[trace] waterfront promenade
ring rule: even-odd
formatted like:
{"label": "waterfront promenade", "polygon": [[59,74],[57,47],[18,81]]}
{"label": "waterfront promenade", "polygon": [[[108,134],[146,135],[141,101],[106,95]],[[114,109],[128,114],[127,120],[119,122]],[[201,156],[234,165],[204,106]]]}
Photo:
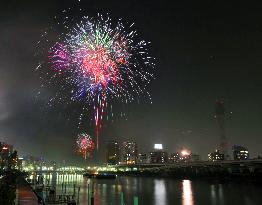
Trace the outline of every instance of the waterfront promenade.
{"label": "waterfront promenade", "polygon": [[26,182],[24,178],[20,177],[19,177],[17,181],[17,204],[20,205],[38,205],[38,199],[36,195],[33,191],[29,184]]}

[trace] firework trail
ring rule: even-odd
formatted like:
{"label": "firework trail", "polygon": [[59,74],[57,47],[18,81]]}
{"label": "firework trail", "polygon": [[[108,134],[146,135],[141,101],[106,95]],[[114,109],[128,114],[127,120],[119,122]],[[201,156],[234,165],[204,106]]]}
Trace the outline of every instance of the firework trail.
{"label": "firework trail", "polygon": [[86,159],[88,157],[92,157],[93,152],[95,148],[95,144],[92,139],[89,135],[85,133],[80,133],[82,134],[79,134],[76,141],[78,149],[78,152],[82,154],[82,156]]}
{"label": "firework trail", "polygon": [[[119,100],[122,103],[128,103],[137,100],[142,96],[148,95],[151,103],[151,96],[146,89],[148,84],[153,78],[152,69],[154,66],[154,61],[148,54],[148,42],[139,39],[137,32],[133,28],[133,23],[126,28],[120,19],[115,25],[110,18],[98,15],[97,18],[83,17],[76,23],[72,20],[65,19],[65,21],[58,23],[62,28],[63,32],[54,37],[57,32],[44,31],[43,40],[39,42],[39,52],[48,57],[40,62],[36,70],[40,70],[42,82],[42,87],[47,87],[53,84],[57,87],[57,91],[49,102],[58,101],[65,104],[72,102],[83,102],[83,110],[79,118],[81,123],[84,112],[93,113],[96,130],[96,145],[98,149],[98,133],[101,128],[104,115],[110,113],[112,109],[109,105],[111,101]],[[47,72],[44,68],[48,68]]]}

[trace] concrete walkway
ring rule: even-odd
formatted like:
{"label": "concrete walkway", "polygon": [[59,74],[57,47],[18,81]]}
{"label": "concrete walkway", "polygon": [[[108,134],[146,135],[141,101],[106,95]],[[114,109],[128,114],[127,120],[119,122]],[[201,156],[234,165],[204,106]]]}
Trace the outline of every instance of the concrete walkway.
{"label": "concrete walkway", "polygon": [[17,182],[17,204],[20,205],[38,205],[38,199],[36,195],[33,191],[30,186],[26,181],[24,178],[20,177]]}

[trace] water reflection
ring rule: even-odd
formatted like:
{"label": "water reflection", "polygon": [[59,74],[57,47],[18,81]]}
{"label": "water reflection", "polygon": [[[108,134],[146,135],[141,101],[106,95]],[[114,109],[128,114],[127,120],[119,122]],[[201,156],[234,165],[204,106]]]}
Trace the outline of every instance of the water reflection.
{"label": "water reflection", "polygon": [[[138,177],[119,177],[115,180],[98,180],[83,178],[83,175],[71,174],[62,174],[54,173],[52,174],[43,174],[43,181],[47,187],[51,187],[55,189],[55,194],[64,194],[71,195],[75,194],[77,201],[79,196],[79,204],[83,205],[87,205],[92,193],[94,192],[95,200],[95,205],[124,205],[134,205],[134,197],[138,196],[139,205],[200,205],[204,204],[217,205],[232,205],[232,201],[234,204],[253,205],[261,205],[261,201],[262,189],[251,184],[248,185],[239,183],[216,183],[204,181],[177,180],[168,178],[169,179],[159,179],[147,177],[146,178]],[[41,196],[45,197],[50,192],[44,191]],[[39,176],[30,176],[30,179],[36,178]]]}
{"label": "water reflection", "polygon": [[218,190],[219,196],[219,200],[221,205],[224,205],[224,197],[223,188],[222,184],[219,184]]}
{"label": "water reflection", "polygon": [[159,180],[155,179],[154,182],[154,191],[155,205],[166,205],[166,191],[165,180]]}
{"label": "water reflection", "polygon": [[194,201],[192,188],[191,181],[189,180],[183,180],[182,183],[182,205],[193,205],[195,204]]}
{"label": "water reflection", "polygon": [[223,185],[221,184],[216,185],[212,184],[210,187],[211,195],[211,205],[217,205],[215,204],[224,205],[224,198]]}
{"label": "water reflection", "polygon": [[211,185],[210,187],[211,191],[211,203],[212,205],[216,205],[216,196],[215,185]]}

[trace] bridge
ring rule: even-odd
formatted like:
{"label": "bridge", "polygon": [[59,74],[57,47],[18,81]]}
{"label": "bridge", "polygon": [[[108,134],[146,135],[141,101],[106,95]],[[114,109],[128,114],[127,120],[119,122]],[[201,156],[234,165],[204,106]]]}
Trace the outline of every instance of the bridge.
{"label": "bridge", "polygon": [[86,172],[88,170],[82,167],[74,166],[52,167],[51,165],[50,167],[46,166],[39,167],[28,166],[30,167],[23,167],[23,170],[29,172],[46,173],[50,173],[54,172],[61,173],[73,173],[82,174]]}
{"label": "bridge", "polygon": [[115,165],[114,167],[119,170],[125,168],[133,170],[134,167],[135,169],[136,170],[144,170],[158,168],[166,169],[167,168],[186,167],[207,167],[205,166],[216,167],[218,166],[223,167],[240,167],[257,168],[261,168],[262,164],[262,159],[253,159],[249,160],[235,160],[215,161],[190,161],[186,162],[168,163],[152,163],[154,164],[148,163],[129,164],[125,164]]}
{"label": "bridge", "polygon": [[255,159],[251,160],[243,160],[235,161],[237,160],[217,161],[214,162],[210,161],[203,161],[187,162],[159,164],[143,164],[121,165],[116,165],[115,168],[117,172],[134,173],[149,175],[172,176],[222,176],[220,175],[229,176],[243,175],[247,176],[256,175],[262,176],[262,159]]}
{"label": "bridge", "polygon": [[59,172],[86,172],[86,169],[81,167],[73,166],[66,166],[58,168],[54,171]]}
{"label": "bridge", "polygon": [[243,160],[237,161],[233,160],[217,161],[214,162],[210,161],[198,161],[190,162],[168,163],[152,164],[148,163],[132,164],[125,164],[102,166],[91,166],[87,167],[67,166],[59,167],[55,169],[46,169],[34,170],[27,170],[29,171],[33,171],[45,173],[55,172],[62,173],[73,173],[82,174],[88,171],[95,172],[106,172],[124,174],[142,174],[144,173],[166,175],[177,173],[177,174],[203,175],[217,174],[221,173],[225,174],[246,173],[244,174],[261,173],[262,175],[262,159],[255,159],[251,160]]}

